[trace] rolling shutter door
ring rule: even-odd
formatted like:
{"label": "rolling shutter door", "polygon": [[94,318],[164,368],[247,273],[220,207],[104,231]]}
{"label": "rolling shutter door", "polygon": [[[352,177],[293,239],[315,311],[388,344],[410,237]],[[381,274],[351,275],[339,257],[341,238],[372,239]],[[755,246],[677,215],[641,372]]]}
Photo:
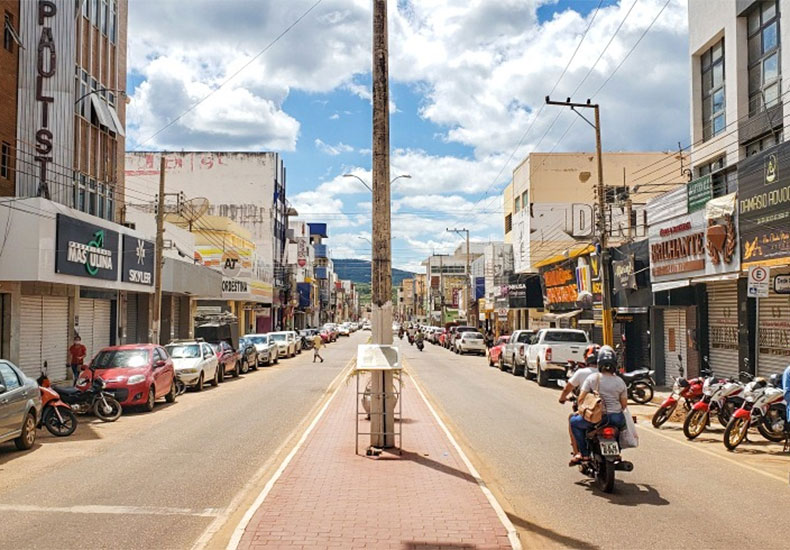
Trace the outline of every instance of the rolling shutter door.
{"label": "rolling shutter door", "polygon": [[686,333],[686,313],[684,308],[663,309],[664,323],[664,339],[665,361],[665,370],[668,380],[671,380],[670,376],[676,376],[678,372],[678,354],[682,357],[683,376],[686,376],[687,366]]}
{"label": "rolling shutter door", "polygon": [[130,292],[127,296],[126,323],[126,343],[139,343],[138,332],[138,296]]}
{"label": "rolling shutter door", "polygon": [[96,354],[101,349],[110,345],[111,323],[111,301],[107,300],[93,300],[94,304],[93,327],[93,342]]}
{"label": "rolling shutter door", "polygon": [[79,326],[77,331],[81,338],[83,345],[87,348],[87,353],[85,361],[86,365],[99,350],[94,347],[93,338],[93,327],[94,321],[93,304],[93,300],[87,299],[81,299],[79,311]]}
{"label": "rolling shutter door", "polygon": [[67,376],[66,364],[68,360],[68,350],[70,342],[68,326],[69,326],[69,303],[67,297],[57,296],[42,296],[42,334],[46,335],[46,339],[41,348],[41,365],[46,360],[48,364],[48,374],[51,380],[65,380]]}
{"label": "rolling shutter door", "polygon": [[35,379],[39,376],[41,361],[41,350],[43,338],[42,321],[42,300],[40,296],[26,296],[22,295],[21,301],[20,345],[19,362],[19,368],[27,375]]}
{"label": "rolling shutter door", "polygon": [[771,288],[769,298],[760,298],[759,303],[758,338],[759,342],[757,372],[759,376],[768,376],[775,373],[782,373],[790,363],[790,295],[775,294]]}
{"label": "rolling shutter door", "polygon": [[725,282],[708,283],[706,287],[708,295],[708,326],[709,348],[709,363],[714,374],[721,377],[737,377],[739,369],[738,301],[738,290],[737,281],[723,281]]}
{"label": "rolling shutter door", "polygon": [[181,298],[176,296],[172,297],[173,303],[173,323],[172,327],[173,333],[173,339],[181,339]]}

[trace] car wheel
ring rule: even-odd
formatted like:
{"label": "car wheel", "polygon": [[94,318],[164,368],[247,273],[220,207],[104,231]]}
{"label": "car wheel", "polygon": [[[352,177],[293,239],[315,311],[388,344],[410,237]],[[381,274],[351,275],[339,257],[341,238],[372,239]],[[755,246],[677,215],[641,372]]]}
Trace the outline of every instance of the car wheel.
{"label": "car wheel", "polygon": [[499,360],[498,364],[499,370],[503,372],[506,370],[506,366],[504,362],[504,358],[501,354]]}
{"label": "car wheel", "polygon": [[489,367],[492,367],[494,364],[493,359],[490,354],[489,352],[488,355],[488,363]]}
{"label": "car wheel", "polygon": [[20,436],[13,440],[17,450],[29,450],[34,445],[36,437],[36,426],[35,415],[31,412],[27,414],[24,422]]}
{"label": "car wheel", "polygon": [[153,385],[149,387],[148,397],[144,406],[144,408],[148,413],[154,410],[156,399],[154,386]]}
{"label": "car wheel", "polygon": [[522,376],[524,375],[524,371],[523,369],[519,369],[518,364],[514,361],[513,365],[512,374],[515,376]]}
{"label": "car wheel", "polygon": [[256,359],[250,367],[251,370],[256,371],[259,369],[259,361],[257,357],[256,358]]}
{"label": "car wheel", "polygon": [[240,362],[241,374],[247,374],[249,371],[249,365],[246,360],[244,360]]}
{"label": "car wheel", "polygon": [[237,361],[234,367],[234,368],[232,376],[234,378],[238,378],[240,374],[240,371],[241,365],[240,361]]}
{"label": "car wheel", "polygon": [[204,375],[202,371],[197,382],[194,387],[195,391],[199,392],[203,391],[204,387]]}
{"label": "car wheel", "polygon": [[218,368],[219,375],[218,377],[218,381],[220,384],[224,382],[225,376],[225,372],[224,365],[219,365]]}
{"label": "car wheel", "polygon": [[538,384],[543,387],[547,386],[549,382],[548,372],[540,368],[540,363],[538,363],[538,367],[537,378]]}
{"label": "car wheel", "polygon": [[[175,383],[175,379],[172,380],[171,385],[170,391],[166,394],[165,399],[167,403],[175,403],[177,394],[176,384]],[[201,376],[202,378],[202,373]]]}
{"label": "car wheel", "polygon": [[214,375],[211,382],[212,387],[217,387],[219,383],[219,368],[218,366],[215,370]]}

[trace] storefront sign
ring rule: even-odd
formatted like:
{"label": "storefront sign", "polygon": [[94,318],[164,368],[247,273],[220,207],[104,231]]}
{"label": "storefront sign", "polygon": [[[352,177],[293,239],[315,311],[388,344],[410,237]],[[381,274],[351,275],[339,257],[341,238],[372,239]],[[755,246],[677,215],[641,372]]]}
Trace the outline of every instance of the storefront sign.
{"label": "storefront sign", "polygon": [[542,274],[541,278],[544,292],[544,305],[551,310],[573,309],[576,305],[578,294],[576,281],[575,266],[567,261],[562,263],[548,268],[541,268]]}
{"label": "storefront sign", "polygon": [[303,237],[297,238],[297,263],[299,267],[303,267],[307,264],[308,250],[307,238]]}
{"label": "storefront sign", "polygon": [[56,255],[55,270],[58,273],[83,277],[117,281],[118,277],[117,257],[118,253],[119,236],[117,232],[60,214],[57,214],[57,221]]}
{"label": "storefront sign", "polygon": [[776,265],[784,262],[790,255],[790,167],[788,163],[790,156],[790,143],[782,143],[761,154],[746,159],[738,164],[739,196],[739,225],[742,241],[742,261],[746,264],[762,263]]}
{"label": "storefront sign", "polygon": [[713,198],[713,193],[711,175],[706,175],[690,182],[687,186],[687,197],[688,213],[692,213],[699,210],[703,209],[708,201]]}
{"label": "storefront sign", "polygon": [[153,242],[148,241],[127,235],[123,235],[123,262],[122,281],[132,283],[150,286],[154,284],[155,247]]}
{"label": "storefront sign", "polygon": [[51,119],[55,118],[54,113],[50,113],[50,108],[54,106],[55,97],[46,93],[47,82],[56,75],[57,59],[56,45],[52,31],[52,20],[57,13],[57,7],[54,2],[40,0],[38,4],[38,13],[37,20],[39,35],[37,51],[36,76],[36,100],[41,111],[41,123],[36,132],[36,155],[33,159],[39,164],[39,183],[37,195],[50,199],[50,193],[47,181],[48,167],[53,160],[52,154],[53,148],[53,133],[49,128]]}
{"label": "storefront sign", "polygon": [[773,284],[774,292],[778,294],[790,294],[790,275],[777,275],[774,279]]}
{"label": "storefront sign", "polygon": [[613,261],[612,264],[614,275],[614,284],[615,292],[622,292],[626,290],[636,290],[637,286],[634,269],[634,256],[629,254],[629,257],[623,260],[617,261]]}
{"label": "storefront sign", "polygon": [[747,295],[751,298],[767,298],[769,294],[769,269],[762,266],[750,266],[748,271],[747,288]]}

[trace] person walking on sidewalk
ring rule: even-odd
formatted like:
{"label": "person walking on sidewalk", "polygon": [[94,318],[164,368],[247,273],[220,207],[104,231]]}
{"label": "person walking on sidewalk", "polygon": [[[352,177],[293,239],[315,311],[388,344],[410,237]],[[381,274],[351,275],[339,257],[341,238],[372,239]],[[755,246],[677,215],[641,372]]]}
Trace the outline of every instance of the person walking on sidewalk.
{"label": "person walking on sidewalk", "polygon": [[73,385],[76,385],[81,369],[84,363],[84,360],[87,354],[87,348],[81,343],[81,339],[79,335],[75,335],[73,344],[69,349],[69,363],[73,376]]}
{"label": "person walking on sidewalk", "polygon": [[324,361],[320,354],[319,350],[323,346],[323,342],[322,338],[319,333],[316,333],[313,342],[314,346],[314,350],[313,363],[315,363],[316,359],[319,359],[322,364]]}

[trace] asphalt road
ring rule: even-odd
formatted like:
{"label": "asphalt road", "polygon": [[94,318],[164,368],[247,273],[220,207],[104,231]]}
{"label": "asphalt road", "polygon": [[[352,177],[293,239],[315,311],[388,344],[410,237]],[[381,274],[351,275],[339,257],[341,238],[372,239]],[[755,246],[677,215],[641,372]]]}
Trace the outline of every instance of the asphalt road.
{"label": "asphalt road", "polygon": [[153,413],[129,413],[110,425],[85,416],[72,437],[59,439],[39,430],[39,443],[28,453],[15,452],[12,442],[0,446],[0,548],[18,549],[37,548],[101,548],[182,549],[196,547],[223,547],[233,528],[331,389],[342,381],[338,376],[355,353],[357,345],[365,342],[370,333],[359,332],[321,350],[327,362],[312,364],[312,351],[226,382],[217,388],[208,388],[202,393],[187,392],[174,405],[159,403]]}
{"label": "asphalt road", "polygon": [[577,469],[566,466],[570,456],[567,423],[570,406],[558,404],[559,388],[539,388],[537,384],[487,366],[486,358],[456,355],[428,343],[423,353],[401,341],[408,371],[414,375],[511,518],[526,548],[564,547],[581,548],[788,548],[780,526],[785,524],[790,503],[787,472],[790,467],[790,456],[781,454],[781,445],[756,443],[747,450],[728,454],[721,443],[721,432],[702,437],[703,441],[686,442],[676,424],[658,432],[640,420],[640,447],[623,453],[635,465],[633,473],[618,472],[615,493],[606,495],[591,485]]}

